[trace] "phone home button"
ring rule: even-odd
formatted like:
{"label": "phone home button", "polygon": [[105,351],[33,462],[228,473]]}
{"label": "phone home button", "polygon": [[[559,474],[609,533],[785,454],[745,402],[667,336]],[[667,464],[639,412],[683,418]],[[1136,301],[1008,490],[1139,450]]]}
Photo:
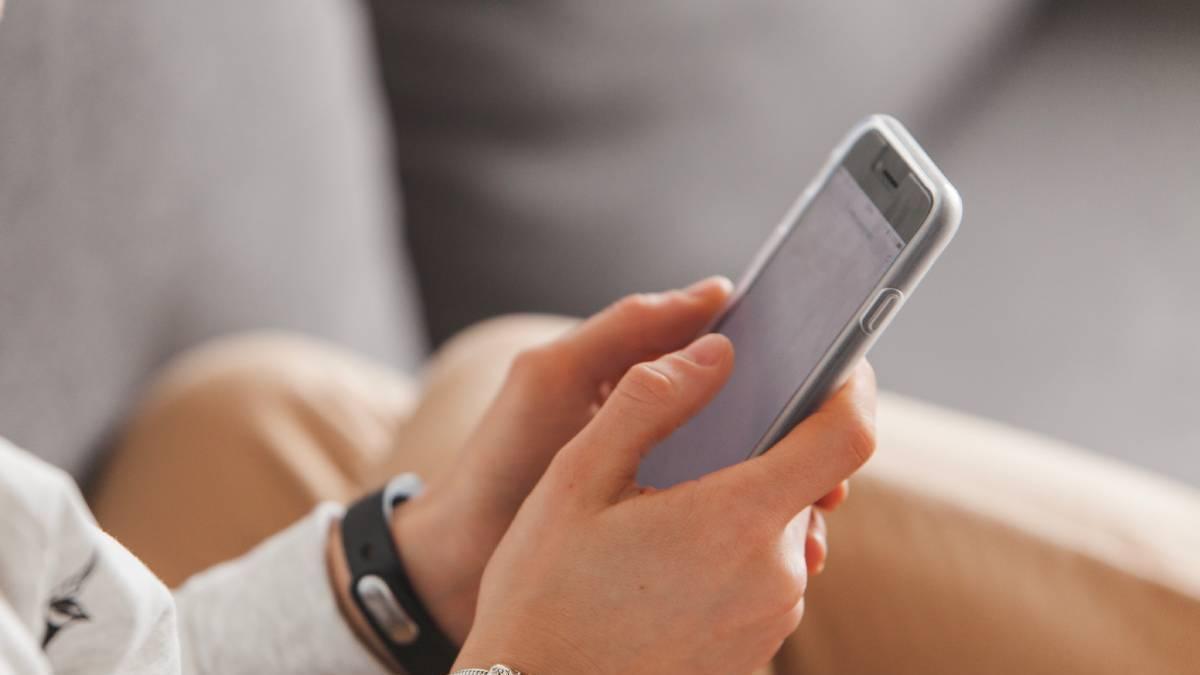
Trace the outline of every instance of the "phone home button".
{"label": "phone home button", "polygon": [[897,289],[891,288],[884,288],[877,295],[872,303],[863,314],[860,320],[860,327],[868,334],[873,334],[882,329],[903,301],[905,295]]}

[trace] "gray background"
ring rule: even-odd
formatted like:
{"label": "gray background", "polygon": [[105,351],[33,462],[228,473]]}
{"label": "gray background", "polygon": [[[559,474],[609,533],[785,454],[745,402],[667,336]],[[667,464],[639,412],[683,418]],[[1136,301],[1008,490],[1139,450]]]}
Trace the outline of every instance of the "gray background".
{"label": "gray background", "polygon": [[153,372],[178,352],[214,336],[262,328],[298,331],[333,340],[388,362],[412,366],[424,345],[412,328],[417,321],[395,225],[396,199],[389,180],[386,124],[379,108],[374,59],[354,4],[309,0],[201,0],[166,3],[159,0],[14,0],[0,25],[0,434],[83,477]]}
{"label": "gray background", "polygon": [[1200,10],[1192,0],[1100,1],[1009,0],[820,2],[801,0],[362,0],[105,0],[11,0],[0,40],[0,433],[82,475],[154,370],[180,351],[219,334],[274,327],[319,335],[399,367],[414,368],[423,345],[483,317],[510,311],[590,312],[626,292],[675,286],[716,271],[736,276],[845,130],[868,113],[889,111],[905,121],[962,191],[967,213],[961,233],[874,354],[883,386],[1059,437],[1200,485],[1195,343],[1200,155]]}
{"label": "gray background", "polygon": [[1194,259],[1200,245],[1200,12],[1191,2],[768,2],[565,2],[531,20],[528,6],[469,2],[407,18],[403,36],[437,35],[437,42],[399,40],[386,45],[390,90],[396,109],[411,242],[435,339],[484,315],[517,309],[588,313],[622,292],[673,286],[713,271],[736,274],[852,122],[871,112],[892,112],[908,124],[964,195],[965,219],[960,235],[872,355],[884,387],[1036,430],[1200,485],[1200,422],[1194,390],[1200,359],[1193,347],[1200,319],[1194,295],[1200,275]]}

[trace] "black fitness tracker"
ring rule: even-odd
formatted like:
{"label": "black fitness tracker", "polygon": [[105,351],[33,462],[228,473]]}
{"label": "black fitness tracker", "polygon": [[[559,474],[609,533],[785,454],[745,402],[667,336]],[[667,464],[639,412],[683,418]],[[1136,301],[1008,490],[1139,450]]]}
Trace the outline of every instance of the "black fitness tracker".
{"label": "black fitness tracker", "polygon": [[420,492],[423,483],[412,473],[397,476],[382,490],[361,499],[347,510],[341,525],[342,543],[351,578],[349,592],[358,607],[395,661],[410,675],[443,675],[450,672],[459,650],[438,626],[414,589],[400,560],[390,526],[391,513],[395,506]]}

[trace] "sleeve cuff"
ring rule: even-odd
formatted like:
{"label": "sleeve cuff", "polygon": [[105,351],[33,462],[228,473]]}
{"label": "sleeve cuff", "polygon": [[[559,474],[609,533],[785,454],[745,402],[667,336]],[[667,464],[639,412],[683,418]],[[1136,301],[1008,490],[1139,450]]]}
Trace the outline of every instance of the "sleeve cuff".
{"label": "sleeve cuff", "polygon": [[347,624],[331,590],[325,552],[330,525],[344,510],[329,502],[318,507],[304,519],[263,543],[245,556],[213,568],[192,578],[177,593],[185,670],[190,675],[230,675],[272,673],[295,675],[338,673],[349,675],[386,675],[390,672],[361,644]]}

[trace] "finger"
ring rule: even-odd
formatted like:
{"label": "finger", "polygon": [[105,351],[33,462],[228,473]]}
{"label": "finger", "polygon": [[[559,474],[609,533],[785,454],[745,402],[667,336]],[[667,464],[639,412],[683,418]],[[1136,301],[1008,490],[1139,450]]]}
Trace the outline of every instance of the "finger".
{"label": "finger", "polygon": [[819,508],[828,511],[833,511],[842,505],[849,496],[849,481],[843,481],[829,493],[819,499],[815,505]]}
{"label": "finger", "polygon": [[799,424],[782,440],[764,454],[713,474],[714,488],[731,495],[757,494],[756,500],[734,500],[742,502],[754,502],[760,517],[774,517],[778,523],[786,523],[799,512],[832,491],[867,461],[874,450],[875,381],[873,371],[864,361],[851,375],[847,382],[815,412]]}
{"label": "finger", "polygon": [[719,334],[709,334],[699,338],[683,349],[631,368],[618,383],[606,402],[585,428],[562,450],[563,461],[575,466],[574,475],[584,476],[597,495],[605,499],[615,499],[633,484],[640,461],[647,452],[707,404],[725,383],[733,367],[733,348],[728,338]]}
{"label": "finger", "polygon": [[605,381],[616,381],[633,365],[681,348],[690,342],[709,324],[725,306],[732,292],[732,283],[724,277],[715,276],[700,281],[682,290],[628,296],[595,315],[549,346],[563,369],[579,382],[590,394]]}
{"label": "finger", "polygon": [[820,574],[823,570],[827,561],[828,553],[827,526],[823,515],[819,510],[814,510],[810,519],[805,546],[805,552],[808,571],[812,575]]}
{"label": "finger", "polygon": [[[621,300],[554,341],[521,353],[512,365],[503,391],[493,402],[478,430],[489,435],[478,442],[500,447],[521,447],[526,449],[516,459],[513,453],[485,453],[479,461],[487,474],[502,476],[509,480],[539,476],[555,453],[582,429],[597,411],[597,391],[605,399],[605,382],[616,382],[631,366],[687,345],[722,310],[731,292],[731,283],[722,277],[712,277],[683,290],[634,296]],[[522,420],[522,424],[512,424],[510,420]]]}

